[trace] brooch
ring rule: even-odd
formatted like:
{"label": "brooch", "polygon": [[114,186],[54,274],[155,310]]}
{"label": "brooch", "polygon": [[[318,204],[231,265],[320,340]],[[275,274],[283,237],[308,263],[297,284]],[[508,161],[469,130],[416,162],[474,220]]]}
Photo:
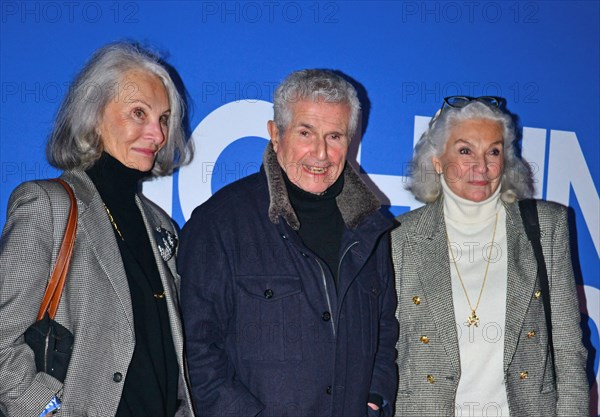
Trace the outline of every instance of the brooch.
{"label": "brooch", "polygon": [[155,227],[155,236],[160,254],[164,261],[168,261],[170,259],[174,256],[177,245],[177,239],[175,235],[169,231],[159,226]]}

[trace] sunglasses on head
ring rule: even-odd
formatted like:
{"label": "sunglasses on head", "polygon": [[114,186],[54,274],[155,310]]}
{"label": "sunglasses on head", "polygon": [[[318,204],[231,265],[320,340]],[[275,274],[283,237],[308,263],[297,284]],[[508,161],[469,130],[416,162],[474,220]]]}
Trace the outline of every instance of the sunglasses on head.
{"label": "sunglasses on head", "polygon": [[444,102],[442,106],[442,110],[447,106],[453,108],[461,108],[474,101],[480,102],[491,107],[500,108],[505,105],[505,101],[502,97],[488,96],[473,97],[467,96],[450,96],[444,98]]}

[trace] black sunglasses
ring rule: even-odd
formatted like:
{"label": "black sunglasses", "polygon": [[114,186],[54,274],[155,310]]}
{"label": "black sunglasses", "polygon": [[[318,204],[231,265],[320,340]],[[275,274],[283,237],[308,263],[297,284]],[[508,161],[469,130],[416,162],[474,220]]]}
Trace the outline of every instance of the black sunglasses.
{"label": "black sunglasses", "polygon": [[446,105],[447,106],[453,108],[460,108],[464,107],[471,102],[476,101],[480,102],[491,107],[501,108],[505,105],[505,101],[502,97],[488,96],[473,97],[467,96],[450,96],[444,98],[444,102],[442,106],[442,111]]}

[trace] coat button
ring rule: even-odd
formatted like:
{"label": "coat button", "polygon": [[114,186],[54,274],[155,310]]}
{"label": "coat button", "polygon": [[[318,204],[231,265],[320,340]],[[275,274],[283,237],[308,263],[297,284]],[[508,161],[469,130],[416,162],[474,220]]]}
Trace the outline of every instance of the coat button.
{"label": "coat button", "polygon": [[333,394],[332,393],[332,388],[333,387],[329,386],[326,389],[326,393],[329,395]]}
{"label": "coat button", "polygon": [[536,336],[536,333],[533,329],[531,332],[530,330],[527,334],[527,337],[530,339]]}
{"label": "coat button", "polygon": [[327,311],[322,314],[322,319],[325,321],[329,321],[331,318],[331,316],[330,312]]}
{"label": "coat button", "polygon": [[272,289],[268,289],[264,291],[264,295],[266,299],[271,299],[273,297],[274,293]]}
{"label": "coat button", "polygon": [[430,384],[434,384],[435,382],[435,377],[432,375],[427,375],[427,380]]}
{"label": "coat button", "polygon": [[420,305],[421,301],[421,300],[419,296],[413,296],[412,298],[412,302],[416,305]]}
{"label": "coat button", "polygon": [[428,344],[430,340],[428,336],[424,335],[423,334],[420,338],[420,341],[425,344]]}
{"label": "coat button", "polygon": [[528,371],[523,371],[521,372],[520,372],[519,376],[521,380],[524,380],[528,378]]}
{"label": "coat button", "polygon": [[116,382],[121,382],[123,377],[121,376],[123,375],[119,372],[115,372],[113,376],[113,381]]}
{"label": "coat button", "polygon": [[541,290],[537,290],[536,292],[535,290],[534,297],[535,299],[539,299],[540,298],[542,294]]}

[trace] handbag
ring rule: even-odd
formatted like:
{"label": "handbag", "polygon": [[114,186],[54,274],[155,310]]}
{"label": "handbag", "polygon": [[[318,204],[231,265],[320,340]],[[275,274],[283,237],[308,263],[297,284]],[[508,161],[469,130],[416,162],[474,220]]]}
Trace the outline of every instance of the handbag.
{"label": "handbag", "polygon": [[550,357],[554,365],[554,353],[552,331],[551,309],[550,296],[550,291],[546,265],[540,240],[541,236],[536,200],[533,199],[519,200],[519,206],[526,233],[532,245],[533,251],[537,262],[538,270],[538,274],[540,285],[548,335],[548,342]]}
{"label": "handbag", "polygon": [[61,382],[64,382],[70,360],[74,342],[74,336],[69,330],[54,320],[63,290],[71,259],[77,227],[77,204],[72,188],[64,181],[58,178],[50,180],[57,182],[63,186],[69,195],[70,203],[69,213],[64,235],[54,268],[49,279],[36,321],[25,331],[25,340],[34,352],[37,371],[47,373]]}

